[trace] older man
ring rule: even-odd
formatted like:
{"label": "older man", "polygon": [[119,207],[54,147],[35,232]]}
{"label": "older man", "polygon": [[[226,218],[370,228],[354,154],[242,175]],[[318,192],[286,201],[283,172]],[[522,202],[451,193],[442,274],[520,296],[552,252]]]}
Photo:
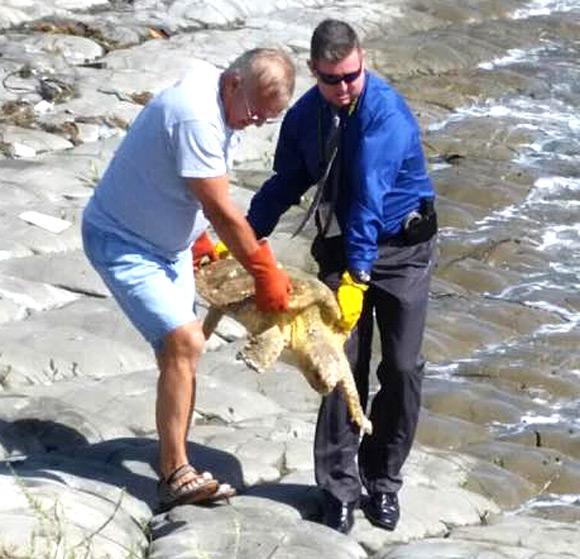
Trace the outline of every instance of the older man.
{"label": "older man", "polygon": [[256,49],[245,53],[223,72],[206,63],[197,62],[183,79],[154,98],[137,117],[114,156],[85,210],[83,220],[83,241],[86,254],[127,316],[155,350],[160,373],[157,392],[156,419],[160,445],[159,510],[167,510],[178,504],[203,502],[231,496],[235,492],[228,484],[219,484],[209,472],[200,473],[190,465],[186,450],[186,441],[195,402],[196,368],[204,343],[202,329],[194,313],[195,286],[192,271],[191,245],[205,230],[209,221],[236,257],[254,277],[259,306],[266,311],[284,310],[288,306],[289,279],[276,262],[266,242],[258,242],[252,229],[229,197],[228,170],[239,138],[236,132],[250,125],[260,126],[266,119],[277,116],[287,105],[293,93],[296,70],[287,55],[275,49]]}
{"label": "older man", "polygon": [[422,367],[420,352],[424,328],[430,279],[435,259],[436,217],[433,205],[435,194],[425,166],[418,125],[405,102],[389,84],[367,70],[356,32],[345,22],[330,19],[318,24],[311,39],[310,68],[317,84],[305,93],[286,114],[279,137],[272,176],[254,196],[247,218],[259,238],[269,235],[283,213],[313,185],[318,184],[311,213],[316,217],[317,235],[311,250],[319,265],[319,278],[337,291],[344,329],[352,331],[346,347],[363,405],[367,405],[373,321],[376,315],[383,356],[377,372],[381,387],[373,400],[370,415],[374,433],[364,436],[359,447],[359,429],[350,422],[346,407],[336,391],[323,400],[319,414],[315,443],[315,476],[325,498],[324,523],[344,533],[351,531],[354,511],[364,485],[369,495],[362,508],[370,522],[393,531],[400,517],[397,493],[402,483],[400,471],[412,446],[419,414]]}

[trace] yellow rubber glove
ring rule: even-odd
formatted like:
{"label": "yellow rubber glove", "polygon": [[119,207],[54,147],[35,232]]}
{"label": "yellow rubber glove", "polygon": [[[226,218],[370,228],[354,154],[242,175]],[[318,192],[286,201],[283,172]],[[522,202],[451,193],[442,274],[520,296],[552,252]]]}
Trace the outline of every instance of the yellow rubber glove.
{"label": "yellow rubber glove", "polygon": [[368,285],[355,282],[349,272],[345,271],[341,278],[341,283],[338,289],[337,298],[342,315],[340,323],[341,328],[346,332],[350,332],[354,327],[358,321],[362,312],[365,291],[368,289]]}
{"label": "yellow rubber glove", "polygon": [[219,240],[216,244],[215,246],[215,250],[219,260],[227,258],[231,256],[229,249],[223,241]]}

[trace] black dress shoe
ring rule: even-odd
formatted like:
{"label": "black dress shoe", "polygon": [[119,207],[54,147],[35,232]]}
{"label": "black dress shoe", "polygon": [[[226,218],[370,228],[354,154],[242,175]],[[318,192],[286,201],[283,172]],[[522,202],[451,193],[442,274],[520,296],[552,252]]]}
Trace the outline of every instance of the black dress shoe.
{"label": "black dress shoe", "polygon": [[354,522],[354,511],[357,505],[358,501],[348,502],[344,502],[339,500],[328,492],[325,492],[324,499],[324,511],[322,523],[339,532],[347,535],[352,529]]}
{"label": "black dress shoe", "polygon": [[400,516],[400,512],[397,494],[389,492],[385,493],[376,492],[372,494],[366,501],[363,506],[363,511],[367,519],[374,525],[391,531],[395,529]]}

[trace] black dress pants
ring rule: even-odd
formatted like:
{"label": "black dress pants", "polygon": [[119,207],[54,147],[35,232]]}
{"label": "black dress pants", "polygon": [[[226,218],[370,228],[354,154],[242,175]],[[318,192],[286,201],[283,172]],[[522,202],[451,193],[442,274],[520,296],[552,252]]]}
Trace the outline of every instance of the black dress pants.
{"label": "black dress pants", "polygon": [[[319,412],[314,447],[316,484],[340,500],[350,502],[359,499],[363,484],[368,492],[397,492],[402,484],[401,469],[410,451],[414,439],[420,408],[423,361],[420,352],[424,330],[430,281],[436,258],[436,236],[429,240],[410,246],[398,243],[379,246],[378,260],[373,265],[371,284],[366,293],[361,318],[345,344],[345,348],[358,389],[363,409],[367,408],[369,393],[369,379],[374,317],[379,330],[381,345],[381,359],[377,372],[379,388],[371,403],[370,418],[373,425],[373,435],[364,435],[361,442],[358,427],[351,422],[345,404],[336,389],[323,399]],[[318,237],[313,244],[312,252],[319,265],[319,278],[334,290],[338,288],[341,276],[346,267],[341,238],[325,239]]]}

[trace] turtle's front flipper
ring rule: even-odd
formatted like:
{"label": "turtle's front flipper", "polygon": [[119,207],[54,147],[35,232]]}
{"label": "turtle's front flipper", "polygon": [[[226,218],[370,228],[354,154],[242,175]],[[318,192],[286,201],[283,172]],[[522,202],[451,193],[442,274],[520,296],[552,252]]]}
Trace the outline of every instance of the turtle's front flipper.
{"label": "turtle's front flipper", "polygon": [[238,353],[238,358],[242,359],[249,367],[259,372],[263,372],[278,359],[284,347],[284,340],[282,335],[278,326],[273,326],[257,335],[250,335],[247,343],[243,349]]}
{"label": "turtle's front flipper", "polygon": [[343,374],[337,383],[337,386],[342,398],[346,403],[352,421],[360,427],[362,431],[368,434],[372,434],[372,423],[365,415],[360,403],[359,395],[349,365],[348,374]]}
{"label": "turtle's front flipper", "polygon": [[333,390],[339,378],[337,373],[342,361],[340,351],[330,343],[329,337],[325,336],[321,327],[312,327],[304,332],[302,339],[293,339],[292,349],[301,371],[310,385],[321,395],[326,395]]}
{"label": "turtle's front flipper", "polygon": [[222,317],[224,312],[220,309],[211,305],[207,313],[202,325],[203,333],[207,341],[211,335],[214,331]]}
{"label": "turtle's front flipper", "polygon": [[292,346],[302,365],[301,369],[312,387],[322,394],[328,394],[336,385],[342,398],[347,405],[351,420],[356,424],[366,433],[372,433],[372,424],[365,415],[360,403],[360,399],[348,360],[343,350],[344,338],[334,333],[321,322],[317,324],[311,323],[305,332],[298,338],[293,338]]}

